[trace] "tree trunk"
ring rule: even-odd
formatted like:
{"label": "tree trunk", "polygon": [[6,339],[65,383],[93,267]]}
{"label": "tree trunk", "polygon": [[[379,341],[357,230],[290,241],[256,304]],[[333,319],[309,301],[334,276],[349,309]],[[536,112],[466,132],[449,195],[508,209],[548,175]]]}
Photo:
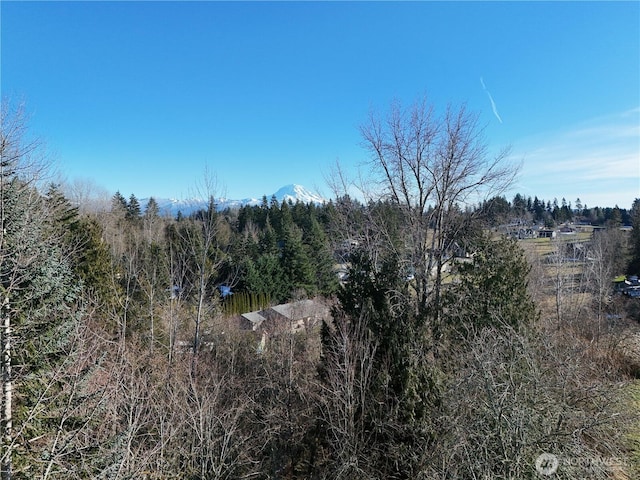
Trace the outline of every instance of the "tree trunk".
{"label": "tree trunk", "polygon": [[12,471],[12,392],[10,339],[11,337],[11,320],[8,307],[8,300],[6,297],[1,308],[2,319],[3,323],[2,328],[2,386],[3,390],[2,405],[2,438],[3,452],[0,467],[0,480],[10,480]]}

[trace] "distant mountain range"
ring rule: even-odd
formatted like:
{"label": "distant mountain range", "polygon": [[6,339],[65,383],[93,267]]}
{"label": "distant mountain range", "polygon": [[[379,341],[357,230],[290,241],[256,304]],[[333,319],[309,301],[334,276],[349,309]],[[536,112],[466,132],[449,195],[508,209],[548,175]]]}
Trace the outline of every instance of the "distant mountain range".
{"label": "distant mountain range", "polygon": [[[322,197],[308,190],[303,186],[295,184],[291,184],[282,187],[271,195],[267,195],[267,201],[271,203],[271,198],[275,197],[279,203],[285,201],[295,203],[299,201],[306,204],[311,203],[319,205],[328,201]],[[161,214],[175,216],[179,212],[187,216],[196,211],[208,207],[208,199],[176,199],[156,198],[154,197],[159,207]],[[229,208],[238,208],[248,205],[260,205],[262,202],[262,197],[258,198],[248,198],[237,200],[225,198],[219,198],[215,199],[218,210],[223,210]],[[140,200],[141,207],[145,208],[150,198],[144,198]]]}

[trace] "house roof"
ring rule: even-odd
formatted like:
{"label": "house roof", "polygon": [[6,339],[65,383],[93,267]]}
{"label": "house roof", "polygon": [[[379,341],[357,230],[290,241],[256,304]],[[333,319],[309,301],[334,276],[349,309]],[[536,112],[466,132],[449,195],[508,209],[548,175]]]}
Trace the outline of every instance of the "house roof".
{"label": "house roof", "polygon": [[295,302],[278,305],[270,308],[272,310],[286,318],[292,320],[296,320],[321,315],[326,313],[326,308],[309,299]]}
{"label": "house roof", "polygon": [[255,327],[259,326],[262,322],[266,320],[266,318],[258,311],[254,311],[256,312],[250,312],[242,314],[241,316],[245,319],[252,323]]}

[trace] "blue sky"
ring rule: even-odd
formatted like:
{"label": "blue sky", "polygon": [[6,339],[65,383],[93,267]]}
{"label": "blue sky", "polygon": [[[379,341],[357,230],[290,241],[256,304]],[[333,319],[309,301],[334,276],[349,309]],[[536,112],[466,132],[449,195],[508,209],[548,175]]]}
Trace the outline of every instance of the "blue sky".
{"label": "blue sky", "polygon": [[438,108],[463,103],[480,114],[488,144],[494,151],[511,144],[513,159],[524,163],[510,195],[516,192],[546,199],[580,200],[588,205],[629,207],[640,194],[640,2],[273,2],[1,2],[1,86],[3,96],[26,101],[31,131],[45,140],[49,154],[66,179],[91,179],[113,193],[179,198],[190,196],[207,168],[217,177],[219,190],[230,198],[256,197],[274,192],[284,184],[297,183],[330,196],[324,179],[337,160],[351,172],[366,159],[358,129],[371,109],[384,110],[395,98],[407,104],[424,95]]}

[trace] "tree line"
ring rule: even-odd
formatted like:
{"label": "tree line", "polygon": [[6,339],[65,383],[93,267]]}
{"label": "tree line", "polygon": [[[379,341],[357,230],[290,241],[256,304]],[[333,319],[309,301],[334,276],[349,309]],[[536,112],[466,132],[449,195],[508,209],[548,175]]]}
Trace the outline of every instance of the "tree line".
{"label": "tree line", "polygon": [[551,201],[546,201],[537,197],[525,196],[517,193],[510,203],[505,196],[498,196],[484,201],[477,208],[483,211],[490,222],[496,225],[515,221],[535,223],[551,227],[568,222],[582,223],[595,226],[619,226],[632,224],[631,211],[617,206],[611,207],[586,207],[578,197],[573,205],[564,198],[559,203],[556,197]]}
{"label": "tree line", "polygon": [[[114,195],[109,210],[85,213],[69,201],[61,187],[42,183],[38,143],[30,139],[21,111],[3,104],[0,174],[0,262],[2,313],[2,479],[66,478],[218,479],[227,478],[536,478],[535,458],[546,451],[564,458],[628,458],[620,434],[632,423],[617,394],[631,374],[604,345],[604,333],[597,347],[566,313],[551,317],[536,302],[536,289],[553,291],[553,275],[544,285],[533,282],[531,259],[516,241],[492,234],[486,227],[490,217],[486,208],[462,208],[473,197],[498,198],[514,172],[504,164],[505,152],[490,156],[473,112],[451,107],[440,113],[425,100],[406,108],[394,103],[386,116],[371,116],[361,130],[377,190],[362,203],[343,192],[325,206],[263,200],[261,205],[220,212],[209,189],[209,206],[188,216],[162,217],[154,200],[142,208],[135,196]],[[240,311],[311,297],[330,306],[331,313],[318,328],[272,330],[261,347],[261,332],[239,330],[236,317]],[[607,466],[577,462],[563,467],[563,478],[608,478]],[[596,316],[598,331],[612,331],[605,315]],[[454,263],[457,250],[468,252],[467,261]],[[339,282],[334,265],[347,269],[344,281]],[[639,258],[635,235],[629,251]],[[636,223],[639,209],[635,202],[632,217]]]}

